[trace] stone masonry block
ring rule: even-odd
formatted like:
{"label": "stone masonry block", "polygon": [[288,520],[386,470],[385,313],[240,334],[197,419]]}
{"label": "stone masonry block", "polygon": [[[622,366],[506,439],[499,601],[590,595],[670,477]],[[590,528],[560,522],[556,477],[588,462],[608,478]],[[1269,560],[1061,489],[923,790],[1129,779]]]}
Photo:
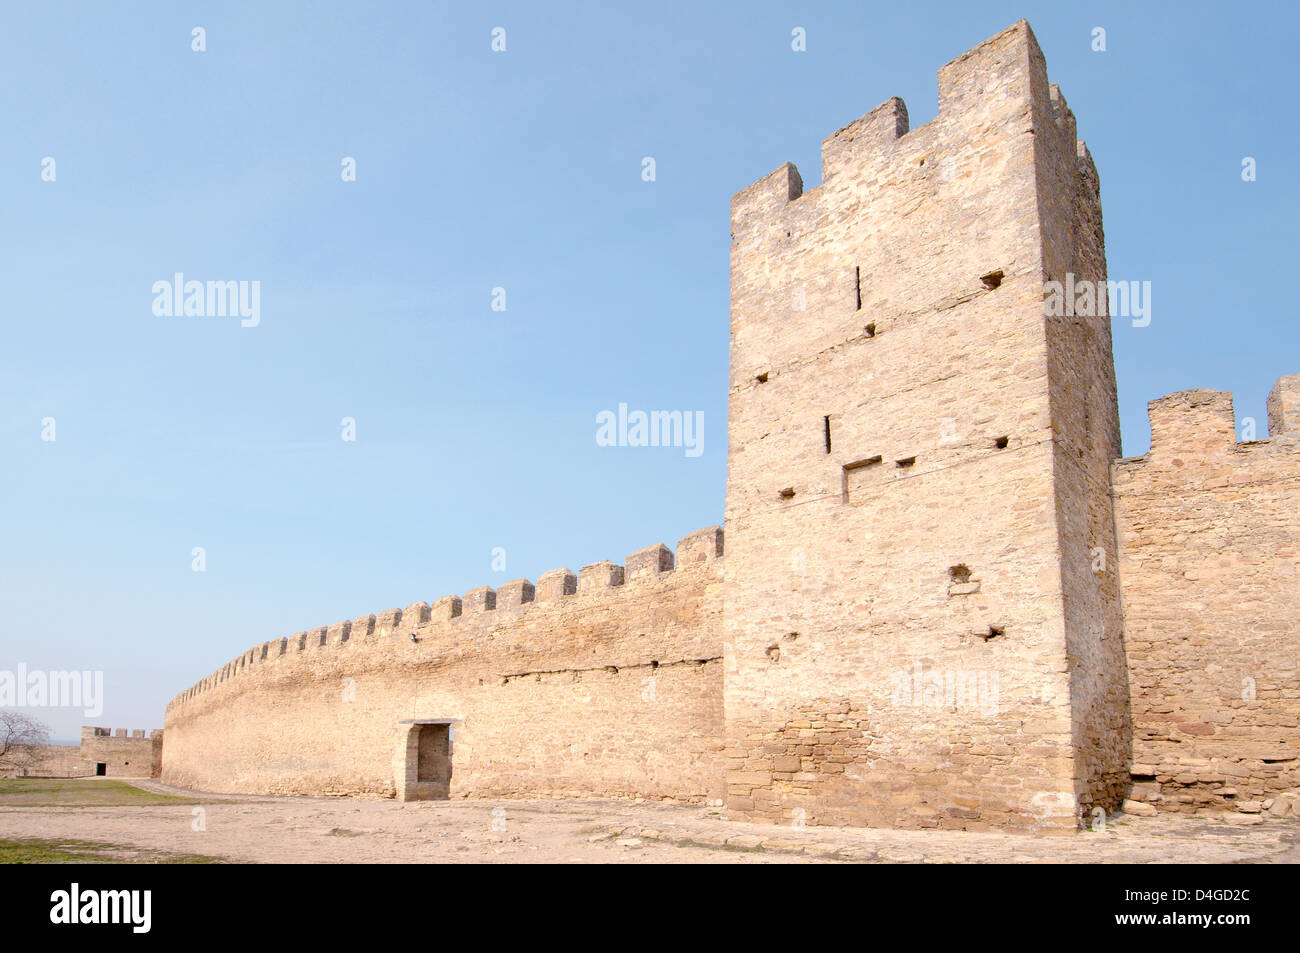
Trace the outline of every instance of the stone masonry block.
{"label": "stone masonry block", "polygon": [[539,578],[536,585],[535,599],[539,602],[555,602],[566,596],[577,592],[577,576],[565,567],[544,572]]}
{"label": "stone masonry block", "polygon": [[674,565],[673,553],[662,542],[641,549],[628,556],[625,563],[626,580],[631,580],[646,577],[657,577],[660,573],[672,570]]}
{"label": "stone masonry block", "polygon": [[610,561],[606,560],[601,562],[585,565],[579,570],[578,587],[579,592],[585,592],[596,589],[622,585],[624,581],[624,567],[614,564]]}
{"label": "stone masonry block", "polygon": [[490,587],[482,586],[471,590],[464,595],[462,602],[464,614],[471,614],[494,610],[496,606],[496,591]]}
{"label": "stone masonry block", "polygon": [[502,584],[497,590],[496,599],[496,607],[518,606],[535,600],[535,587],[532,582],[526,579],[517,579]]}

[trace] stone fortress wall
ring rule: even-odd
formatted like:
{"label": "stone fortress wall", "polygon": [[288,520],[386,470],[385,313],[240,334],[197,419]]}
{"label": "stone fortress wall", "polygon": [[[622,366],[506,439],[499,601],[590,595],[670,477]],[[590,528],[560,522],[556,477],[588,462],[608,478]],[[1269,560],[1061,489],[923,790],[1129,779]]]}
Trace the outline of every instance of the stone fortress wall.
{"label": "stone fortress wall", "polygon": [[142,729],[126,730],[86,726],[81,729],[80,745],[41,745],[41,756],[37,762],[25,770],[8,770],[5,775],[20,777],[76,778],[99,776],[131,778],[156,778],[160,776],[164,732],[160,729],[148,731]]}
{"label": "stone fortress wall", "polygon": [[20,764],[7,764],[0,767],[0,777],[11,778],[72,778],[94,776],[95,766],[82,759],[79,745],[60,745],[52,744],[35,746],[33,762]]}
{"label": "stone fortress wall", "polygon": [[80,749],[81,757],[93,768],[100,763],[105,766],[105,777],[160,777],[161,771],[164,731],[156,729],[152,731],[101,728],[88,726],[83,728]]}
{"label": "stone fortress wall", "polygon": [[1269,400],[1270,438],[1237,444],[1230,395],[1195,390],[1153,402],[1151,453],[1122,461],[1109,317],[1047,316],[1047,281],[1107,281],[1098,174],[1027,23],[1021,21],[940,69],[938,117],[911,130],[903,101],[893,98],[824,141],[822,184],[808,191],[789,163],[734,196],[726,550],[718,527],[629,555],[624,567],[605,562],[394,609],[259,644],[175,698],[166,708],[165,782],[220,792],[380,795],[409,799],[482,796],[641,797],[725,803],[733,816],[783,823],[1067,831],[1134,796],[1165,810],[1250,802],[1299,785],[1300,678],[1297,674],[1300,377],[1282,378]]}
{"label": "stone fortress wall", "polygon": [[[259,644],[169,703],[163,781],[210,791],[421,796],[420,783],[445,784],[444,796],[664,797],[690,801],[716,800],[722,796],[721,738],[722,698],[721,596],[724,539],[715,526],[689,535],[672,551],[660,544],[633,553],[622,567],[607,561],[543,574],[535,585],[524,579],[371,615]],[[420,778],[420,758],[450,757],[449,778]]]}
{"label": "stone fortress wall", "polygon": [[1300,374],[1281,377],[1268,397],[1268,438],[1238,443],[1232,394],[1210,390],[1189,390],[1150,402],[1151,449],[1145,456],[1115,461],[1113,473],[1134,723],[1133,796],[1168,811],[1244,804],[1249,811],[1278,793],[1300,790]]}

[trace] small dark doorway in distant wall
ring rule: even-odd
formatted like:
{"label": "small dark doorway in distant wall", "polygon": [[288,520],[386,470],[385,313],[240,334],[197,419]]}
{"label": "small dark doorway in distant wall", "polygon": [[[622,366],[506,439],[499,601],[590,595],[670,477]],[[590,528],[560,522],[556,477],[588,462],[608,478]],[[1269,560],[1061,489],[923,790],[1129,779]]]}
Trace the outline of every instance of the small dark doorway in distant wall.
{"label": "small dark doorway in distant wall", "polygon": [[106,776],[107,770],[107,763],[100,762],[96,764],[95,776]]}

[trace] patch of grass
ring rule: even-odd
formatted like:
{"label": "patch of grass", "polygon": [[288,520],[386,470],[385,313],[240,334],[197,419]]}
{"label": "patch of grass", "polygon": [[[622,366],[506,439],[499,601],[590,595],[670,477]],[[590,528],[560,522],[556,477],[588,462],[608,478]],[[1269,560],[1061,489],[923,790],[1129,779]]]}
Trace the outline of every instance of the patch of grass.
{"label": "patch of grass", "polygon": [[0,779],[0,807],[82,807],[179,805],[203,803],[195,799],[151,792],[122,781],[113,780],[20,778],[16,779]]}
{"label": "patch of grass", "polygon": [[0,864],[105,864],[138,863],[157,864],[226,863],[220,858],[204,855],[168,852],[100,842],[77,840],[32,838],[0,839]]}

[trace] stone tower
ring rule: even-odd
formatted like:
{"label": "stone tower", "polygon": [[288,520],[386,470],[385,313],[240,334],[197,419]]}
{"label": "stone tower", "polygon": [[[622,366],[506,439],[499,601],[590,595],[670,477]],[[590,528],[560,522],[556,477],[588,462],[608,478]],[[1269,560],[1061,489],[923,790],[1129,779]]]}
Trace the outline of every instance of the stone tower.
{"label": "stone tower", "polygon": [[1106,271],[1097,174],[1027,22],[1021,21],[939,69],[939,116],[911,132],[904,103],[894,98],[824,140],[821,185],[805,192],[796,167],[788,163],[732,198],[731,354],[724,608],[727,804],[733,815],[790,823],[960,828],[1073,829],[1097,808],[1116,808],[1127,784],[1131,733],[1108,472],[1121,447],[1108,317],[1048,317],[1045,282],[1099,283],[1104,311]]}

